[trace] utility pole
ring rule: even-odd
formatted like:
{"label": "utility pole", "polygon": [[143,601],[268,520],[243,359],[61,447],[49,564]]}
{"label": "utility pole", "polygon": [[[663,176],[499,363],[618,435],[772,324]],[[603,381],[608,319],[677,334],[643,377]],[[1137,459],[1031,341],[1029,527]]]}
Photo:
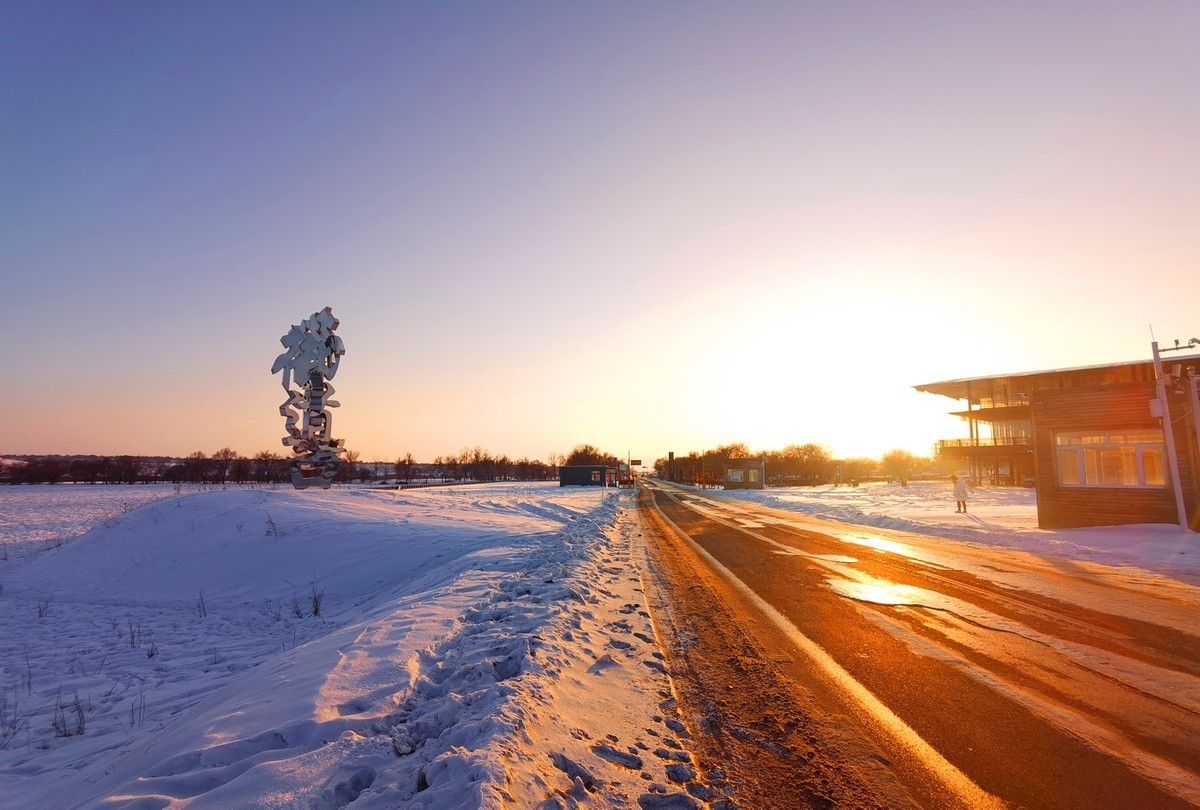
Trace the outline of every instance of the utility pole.
{"label": "utility pole", "polygon": [[[1183,498],[1182,485],[1180,478],[1178,458],[1167,392],[1166,379],[1163,370],[1158,341],[1151,343],[1155,373],[1157,396],[1163,426],[1169,473],[1171,477],[1177,508],[1178,521],[1182,532],[1190,532],[1186,508]],[[1183,348],[1177,344],[1176,349]]]}
{"label": "utility pole", "polygon": [[1195,424],[1195,434],[1198,446],[1197,449],[1200,450],[1200,374],[1196,368],[1190,367],[1187,374],[1190,390],[1192,411]]}

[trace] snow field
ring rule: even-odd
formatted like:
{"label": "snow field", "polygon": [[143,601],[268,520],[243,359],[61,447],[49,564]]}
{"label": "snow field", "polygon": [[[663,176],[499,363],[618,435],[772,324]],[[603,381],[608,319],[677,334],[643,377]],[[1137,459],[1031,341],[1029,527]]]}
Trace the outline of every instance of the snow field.
{"label": "snow field", "polygon": [[61,484],[52,486],[0,486],[0,561],[25,559],[48,545],[57,545],[142,506],[178,493],[171,484],[137,485],[138,486]]}
{"label": "snow field", "polygon": [[638,530],[629,493],[539,486],[404,492],[237,490],[174,496],[113,518],[87,534],[21,561],[0,562],[0,683],[8,732],[0,742],[0,786],[12,806],[255,807],[572,807],[598,800],[612,807],[691,807],[710,790],[697,780],[631,554]]}

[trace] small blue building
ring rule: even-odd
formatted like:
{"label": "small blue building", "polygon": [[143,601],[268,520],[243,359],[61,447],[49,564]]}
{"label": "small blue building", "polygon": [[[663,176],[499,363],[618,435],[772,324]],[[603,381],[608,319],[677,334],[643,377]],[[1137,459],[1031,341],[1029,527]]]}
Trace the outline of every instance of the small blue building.
{"label": "small blue building", "polygon": [[579,465],[577,466],[559,466],[559,474],[560,486],[616,486],[617,470],[603,465]]}

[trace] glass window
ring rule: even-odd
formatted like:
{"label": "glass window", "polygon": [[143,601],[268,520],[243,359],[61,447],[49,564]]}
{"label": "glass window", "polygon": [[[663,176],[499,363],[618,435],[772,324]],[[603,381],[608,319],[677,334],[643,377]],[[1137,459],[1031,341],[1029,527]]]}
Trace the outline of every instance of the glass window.
{"label": "glass window", "polygon": [[1145,484],[1149,486],[1166,486],[1163,448],[1145,448],[1142,452],[1143,472]]}
{"label": "glass window", "polygon": [[1080,477],[1079,458],[1080,454],[1079,450],[1063,448],[1058,451],[1060,475],[1060,483],[1065,486],[1078,486],[1082,484]]}
{"label": "glass window", "polygon": [[1163,435],[1161,430],[1149,429],[1108,433],[1090,432],[1059,433],[1055,435],[1060,485],[1071,487],[1164,487],[1166,483]]}
{"label": "glass window", "polygon": [[1101,486],[1137,486],[1138,482],[1137,478],[1136,449],[1130,446],[1109,447],[1098,452]]}
{"label": "glass window", "polygon": [[752,483],[757,483],[759,480],[759,469],[752,468],[747,471],[748,475],[748,481]]}
{"label": "glass window", "polygon": [[1083,451],[1084,465],[1084,485],[1099,485],[1100,476],[1098,452],[1094,449],[1088,448]]}
{"label": "glass window", "polygon": [[739,483],[743,481],[743,471],[739,469],[728,470],[727,476],[727,480],[732,483]]}
{"label": "glass window", "polygon": [[1085,433],[1060,433],[1056,435],[1056,444],[1061,445],[1104,444],[1108,443],[1108,439],[1107,434]]}

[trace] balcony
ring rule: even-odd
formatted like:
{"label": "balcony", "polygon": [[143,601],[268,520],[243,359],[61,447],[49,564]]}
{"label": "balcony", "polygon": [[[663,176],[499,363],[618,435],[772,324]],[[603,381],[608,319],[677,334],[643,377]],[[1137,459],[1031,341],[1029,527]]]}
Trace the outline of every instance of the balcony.
{"label": "balcony", "polygon": [[956,439],[938,440],[937,445],[939,452],[943,449],[982,448],[1010,448],[1017,447],[1024,448],[1032,446],[1032,438],[1027,436],[1020,437],[987,438],[973,439]]}
{"label": "balcony", "polygon": [[936,456],[963,459],[975,459],[979,460],[990,459],[1000,460],[1026,454],[1033,455],[1032,437],[1008,437],[1006,438],[962,439],[939,440],[935,446]]}

